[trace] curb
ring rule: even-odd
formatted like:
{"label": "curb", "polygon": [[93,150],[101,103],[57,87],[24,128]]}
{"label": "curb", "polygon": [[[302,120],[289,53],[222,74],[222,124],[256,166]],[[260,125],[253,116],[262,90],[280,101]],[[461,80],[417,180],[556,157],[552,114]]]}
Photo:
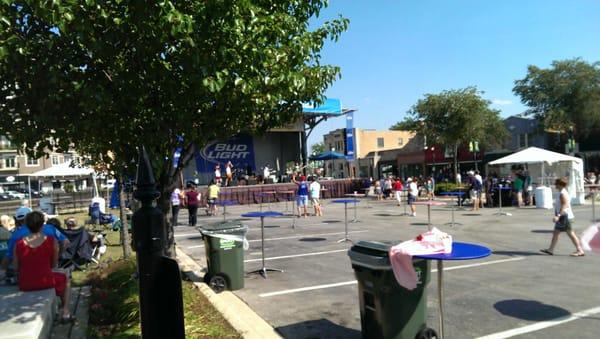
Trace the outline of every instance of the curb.
{"label": "curb", "polygon": [[206,284],[198,281],[202,267],[176,246],[176,258],[179,263],[181,271],[189,277],[200,291],[209,301],[223,316],[230,324],[243,338],[252,339],[281,339],[282,337],[263,319],[257,314],[245,303],[232,292],[227,291],[217,294]]}

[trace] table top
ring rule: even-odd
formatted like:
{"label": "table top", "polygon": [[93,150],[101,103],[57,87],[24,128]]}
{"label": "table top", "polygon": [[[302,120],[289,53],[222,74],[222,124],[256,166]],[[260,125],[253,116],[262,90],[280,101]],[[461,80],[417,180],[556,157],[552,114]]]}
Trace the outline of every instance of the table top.
{"label": "table top", "polygon": [[365,194],[357,193],[356,194],[352,193],[353,194],[345,194],[345,196],[354,197],[363,197],[367,196]]}
{"label": "table top", "polygon": [[240,215],[243,217],[274,217],[281,216],[284,214],[283,213],[272,211],[265,211],[263,212],[257,211],[253,212],[251,212]]}
{"label": "table top", "polygon": [[222,206],[233,205],[235,204],[235,201],[231,200],[217,200],[215,203],[218,205]]}
{"label": "table top", "polygon": [[361,201],[357,199],[337,199],[330,202],[335,203],[345,203],[343,204],[352,203],[358,203]]}
{"label": "table top", "polygon": [[489,256],[491,253],[490,249],[481,245],[474,244],[470,243],[458,242],[452,242],[452,252],[447,254],[442,253],[438,254],[424,255],[415,255],[414,257],[423,259],[446,260],[467,260],[480,258]]}
{"label": "table top", "polygon": [[296,193],[296,191],[290,190],[286,191],[280,191],[277,193],[288,194],[292,194]]}
{"label": "table top", "polygon": [[262,191],[264,192],[259,192],[259,195],[268,195],[275,194],[278,192],[274,191]]}
{"label": "table top", "polygon": [[412,204],[419,205],[440,206],[442,206],[447,204],[446,202],[433,200],[423,200],[419,201],[416,201],[412,202]]}

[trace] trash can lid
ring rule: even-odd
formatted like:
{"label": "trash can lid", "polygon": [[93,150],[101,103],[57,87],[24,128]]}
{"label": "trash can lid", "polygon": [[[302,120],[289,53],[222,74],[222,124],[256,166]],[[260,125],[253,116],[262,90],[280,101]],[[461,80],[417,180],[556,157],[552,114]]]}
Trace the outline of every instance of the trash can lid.
{"label": "trash can lid", "polygon": [[248,227],[240,222],[238,221],[223,221],[219,222],[213,223],[197,227],[200,232],[207,233],[224,233],[246,231]]}
{"label": "trash can lid", "polygon": [[360,252],[361,253],[380,256],[388,256],[389,249],[393,246],[400,243],[402,241],[364,241],[360,240],[351,247],[350,251]]}

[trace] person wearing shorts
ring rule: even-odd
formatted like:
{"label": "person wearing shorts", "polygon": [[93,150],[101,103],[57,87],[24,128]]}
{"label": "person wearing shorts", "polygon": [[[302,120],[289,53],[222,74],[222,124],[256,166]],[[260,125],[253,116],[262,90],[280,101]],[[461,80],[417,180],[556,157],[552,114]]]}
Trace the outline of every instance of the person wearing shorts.
{"label": "person wearing shorts", "polygon": [[572,242],[575,247],[576,251],[570,255],[574,257],[581,257],[585,255],[579,239],[572,228],[572,223],[574,216],[570,202],[570,196],[566,188],[568,183],[567,178],[560,178],[555,181],[556,189],[558,192],[555,203],[555,208],[553,220],[555,224],[553,234],[550,245],[547,249],[541,249],[540,252],[550,255],[554,255],[554,250],[561,232],[565,232]]}
{"label": "person wearing shorts", "polygon": [[410,207],[411,211],[411,215],[412,217],[416,217],[416,207],[413,203],[417,200],[418,194],[418,187],[416,183],[413,179],[409,177],[407,180],[408,188],[408,192],[407,203]]}
{"label": "person wearing shorts", "polygon": [[299,182],[297,181],[295,175],[292,177],[292,181],[298,186],[297,195],[297,205],[298,217],[301,217],[302,211],[305,218],[309,217],[308,216],[307,208],[308,204],[309,189],[308,184],[306,181],[306,176],[302,175]]}
{"label": "person wearing shorts", "polygon": [[316,216],[322,216],[322,210],[320,202],[320,194],[321,186],[318,181],[316,181],[314,177],[310,178],[311,183],[309,186],[310,196],[311,200],[315,213]]}

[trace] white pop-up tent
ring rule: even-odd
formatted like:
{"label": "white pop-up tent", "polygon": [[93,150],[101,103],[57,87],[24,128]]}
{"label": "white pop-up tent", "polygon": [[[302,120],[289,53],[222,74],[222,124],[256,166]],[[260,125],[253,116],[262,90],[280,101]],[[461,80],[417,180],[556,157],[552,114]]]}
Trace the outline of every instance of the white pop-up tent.
{"label": "white pop-up tent", "polygon": [[579,158],[534,147],[530,147],[526,149],[488,163],[490,165],[527,164],[532,179],[539,185],[549,185],[553,184],[553,180],[560,177],[566,177],[570,180],[567,188],[572,197],[571,204],[584,204],[584,184],[583,161]]}

